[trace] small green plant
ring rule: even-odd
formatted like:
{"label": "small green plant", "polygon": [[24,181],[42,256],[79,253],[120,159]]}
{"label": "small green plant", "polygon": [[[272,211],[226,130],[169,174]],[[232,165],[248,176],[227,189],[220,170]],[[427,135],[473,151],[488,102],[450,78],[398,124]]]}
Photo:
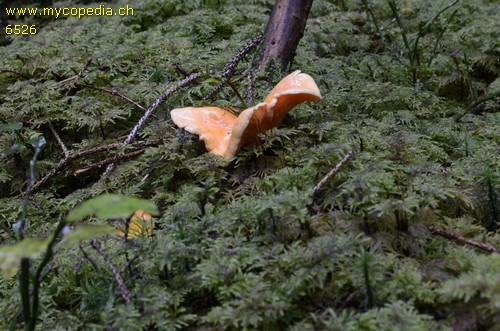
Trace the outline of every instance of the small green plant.
{"label": "small green plant", "polygon": [[[421,27],[414,38],[410,39],[407,32],[402,23],[400,13],[394,0],[389,0],[388,3],[391,10],[395,18],[401,34],[408,58],[412,75],[413,83],[416,84],[418,77],[418,71],[421,64],[419,53],[419,41],[428,31],[439,17],[441,15],[456,4],[461,0],[456,0],[442,9]],[[458,11],[458,8],[449,17],[445,27],[439,33],[436,38],[431,56],[428,60],[430,64],[432,60],[436,55],[436,51],[440,41],[443,37],[448,25]]]}
{"label": "small green plant", "polygon": [[[65,219],[59,222],[56,228],[48,238],[25,238],[13,245],[0,247],[0,270],[2,270],[4,279],[8,279],[16,273],[20,264],[19,281],[19,289],[22,305],[22,314],[24,322],[24,330],[31,331],[35,329],[39,315],[39,296],[40,286],[44,278],[50,270],[46,270],[46,266],[53,259],[56,246],[61,247],[68,247],[76,245],[81,241],[110,233],[115,228],[108,225],[94,225],[88,224],[77,225],[75,229],[68,228],[77,222],[91,215],[101,218],[121,218],[128,217],[138,210],[144,210],[153,214],[158,214],[155,205],[148,201],[130,197],[108,194],[87,201],[70,212]],[[24,232],[26,214],[23,214],[20,227]],[[41,256],[41,262],[32,270],[34,260]],[[37,153],[35,153],[34,160],[36,160]],[[16,316],[12,321],[15,322]]]}
{"label": "small green plant", "polygon": [[498,200],[497,186],[496,183],[498,183],[498,175],[491,166],[481,172],[481,178],[479,181],[479,183],[484,189],[486,197],[487,213],[488,221],[486,226],[489,231],[494,231],[500,227],[500,222]]}
{"label": "small green plant", "polygon": [[370,6],[369,1],[370,0],[363,0],[361,1],[364,7],[366,12],[367,12],[371,19],[373,24],[373,27],[379,36],[382,41],[383,39],[383,31],[384,30],[380,29],[377,19]]}

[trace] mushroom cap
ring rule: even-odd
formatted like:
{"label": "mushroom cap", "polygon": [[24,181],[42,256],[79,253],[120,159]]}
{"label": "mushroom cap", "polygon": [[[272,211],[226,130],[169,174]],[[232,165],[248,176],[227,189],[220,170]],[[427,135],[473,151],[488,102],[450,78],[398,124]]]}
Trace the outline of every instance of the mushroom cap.
{"label": "mushroom cap", "polygon": [[243,145],[250,143],[254,143],[259,142],[258,133],[264,132],[267,128],[269,120],[272,115],[269,105],[266,103],[260,103],[247,109],[240,113],[232,129],[229,143],[227,148],[223,155],[226,160],[232,159]]}
{"label": "mushroom cap", "polygon": [[264,102],[269,104],[273,115],[268,125],[268,129],[279,125],[289,111],[299,104],[306,101],[319,101],[322,97],[320,91],[314,80],[310,75],[303,73],[299,70],[297,70],[282,79],[271,91],[265,99]]}
{"label": "mushroom cap", "polygon": [[215,154],[223,156],[228,146],[232,130],[237,117],[231,113],[221,108],[215,107],[188,107],[184,108],[179,108],[171,110],[171,117],[173,121],[178,127],[182,128],[191,133],[199,135],[199,139],[204,141],[207,150]]}
{"label": "mushroom cap", "polygon": [[284,78],[274,87],[263,102],[245,110],[237,117],[224,109],[216,107],[191,107],[172,109],[171,114],[172,119],[177,126],[197,135],[203,140],[208,151],[215,154],[223,156],[226,160],[232,159],[242,146],[249,143],[259,142],[258,134],[277,126],[291,109],[300,103],[307,101],[316,101],[321,99],[320,91],[312,77],[297,70]]}

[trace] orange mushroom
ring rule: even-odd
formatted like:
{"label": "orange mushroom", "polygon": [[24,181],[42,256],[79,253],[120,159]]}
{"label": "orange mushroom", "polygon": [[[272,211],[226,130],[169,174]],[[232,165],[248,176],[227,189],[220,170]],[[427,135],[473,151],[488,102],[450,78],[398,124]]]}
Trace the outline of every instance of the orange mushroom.
{"label": "orange mushroom", "polygon": [[275,86],[262,103],[260,103],[241,112],[238,117],[223,109],[216,107],[191,107],[172,109],[171,118],[177,126],[197,135],[203,140],[208,151],[215,154],[223,156],[226,160],[231,160],[243,145],[259,141],[258,134],[279,125],[287,113],[298,104],[307,101],[316,101],[321,99],[320,91],[312,77],[297,70],[284,78]]}
{"label": "orange mushroom", "polygon": [[[153,231],[154,226],[154,222],[152,219],[152,215],[142,210],[137,210],[131,217],[127,222],[129,222],[127,235],[127,239],[130,238],[140,236],[151,236]],[[125,228],[120,226],[116,231],[119,236],[123,238],[125,237]]]}

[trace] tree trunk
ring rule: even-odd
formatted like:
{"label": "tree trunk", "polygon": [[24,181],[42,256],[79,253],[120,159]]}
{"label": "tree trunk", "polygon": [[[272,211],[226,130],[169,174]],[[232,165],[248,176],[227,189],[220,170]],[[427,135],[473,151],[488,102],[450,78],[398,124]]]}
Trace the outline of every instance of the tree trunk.
{"label": "tree trunk", "polygon": [[294,58],[296,49],[305,29],[307,19],[313,0],[276,0],[275,5],[273,9],[264,34],[263,42],[261,48],[262,57],[259,63],[259,68],[263,69],[268,63],[273,62],[283,70],[288,71]]}

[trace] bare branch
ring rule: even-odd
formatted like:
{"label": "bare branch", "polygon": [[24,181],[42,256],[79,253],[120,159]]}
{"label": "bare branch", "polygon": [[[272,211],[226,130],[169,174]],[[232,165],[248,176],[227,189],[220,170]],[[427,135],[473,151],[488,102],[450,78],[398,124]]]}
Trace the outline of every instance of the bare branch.
{"label": "bare branch", "polygon": [[51,121],[48,122],[48,123],[51,131],[63,151],[65,157],[66,159],[69,155],[69,152],[62,140],[53,126]]}
{"label": "bare branch", "polygon": [[44,281],[45,279],[53,269],[55,265],[56,257],[58,256],[59,252],[55,252],[53,256],[51,261],[47,267],[44,270],[40,278],[40,282]]}
{"label": "bare branch", "polygon": [[235,75],[235,69],[239,62],[255,47],[259,44],[262,39],[262,35],[257,35],[251,39],[238,49],[235,56],[225,65],[221,73],[222,81],[217,84],[202,100],[211,100],[214,94],[218,92],[226,84],[228,84],[228,80]]}
{"label": "bare branch", "polygon": [[234,75],[234,71],[237,65],[253,48],[259,44],[262,39],[262,35],[257,35],[251,39],[241,47],[238,50],[236,54],[225,66],[222,71],[221,77],[225,79],[229,79]]}
{"label": "bare branch", "polygon": [[31,78],[30,77],[18,71],[12,69],[4,68],[0,68],[0,73],[12,73],[17,75],[23,78],[27,79]]}
{"label": "bare branch", "polygon": [[90,64],[92,60],[92,57],[91,57],[87,59],[87,60],[78,74],[74,76],[68,78],[57,83],[61,85],[64,84],[70,81],[77,80],[79,80],[82,76],[84,72]]}
{"label": "bare branch", "polygon": [[147,109],[138,103],[126,96],[121,94],[115,90],[111,90],[97,86],[88,84],[77,84],[80,86],[97,90],[116,96],[117,96],[144,111],[147,111]]}
{"label": "bare branch", "polygon": [[183,68],[178,64],[175,64],[174,62],[173,66],[174,68],[177,72],[178,73],[184,77],[188,77],[190,74],[188,71]]}
{"label": "bare branch", "polygon": [[123,298],[128,306],[131,302],[131,296],[130,292],[125,285],[122,277],[116,268],[108,254],[102,249],[100,242],[96,239],[91,239],[90,243],[93,248],[101,255],[114,275],[115,279],[119,286],[122,298]]}
{"label": "bare branch", "polygon": [[454,240],[460,243],[466,244],[485,251],[493,253],[500,253],[500,249],[491,245],[479,242],[448,231],[438,228],[434,226],[429,226],[428,228],[432,233],[440,236],[450,240]]}
{"label": "bare branch", "polygon": [[123,154],[108,158],[90,165],[84,168],[78,169],[74,172],[75,175],[79,175],[94,169],[97,169],[109,164],[115,163],[121,160],[129,159],[140,155],[144,153],[146,151],[144,150],[139,150],[137,151],[132,152],[125,154]]}
{"label": "bare branch", "polygon": [[246,99],[248,103],[252,103],[253,99],[253,82],[254,76],[252,70],[250,70],[247,75],[246,77],[247,79],[247,94]]}
{"label": "bare branch", "polygon": [[[156,109],[171,95],[194,80],[200,78],[204,73],[194,73],[189,76],[179,82],[179,83],[162,93],[148,109],[131,131],[121,146],[125,146],[131,142],[135,137],[147,120]],[[103,174],[105,176],[114,170],[115,164],[111,163]]]}
{"label": "bare branch", "polygon": [[[33,193],[39,190],[41,186],[45,184],[49,179],[61,171],[69,165],[73,161],[84,157],[90,155],[106,151],[114,150],[119,148],[123,145],[120,143],[114,143],[107,145],[99,146],[70,155],[57,163],[56,166],[37,182],[32,186],[30,192]],[[156,145],[162,141],[160,140],[150,142],[144,141],[137,142],[132,145],[135,147],[152,146]],[[21,197],[26,196],[27,190],[19,195]]]}
{"label": "bare branch", "polygon": [[[90,256],[84,248],[82,244],[80,242],[79,248],[83,255],[83,258],[90,262],[90,263],[98,274],[100,275],[104,275],[104,274],[101,269],[97,264]],[[79,274],[79,272],[76,273]]]}
{"label": "bare branch", "polygon": [[353,152],[349,151],[344,157],[342,160],[337,163],[335,167],[330,170],[321,180],[318,184],[314,186],[312,193],[313,197],[321,188],[335,173],[339,171],[339,170],[349,159],[353,154]]}

